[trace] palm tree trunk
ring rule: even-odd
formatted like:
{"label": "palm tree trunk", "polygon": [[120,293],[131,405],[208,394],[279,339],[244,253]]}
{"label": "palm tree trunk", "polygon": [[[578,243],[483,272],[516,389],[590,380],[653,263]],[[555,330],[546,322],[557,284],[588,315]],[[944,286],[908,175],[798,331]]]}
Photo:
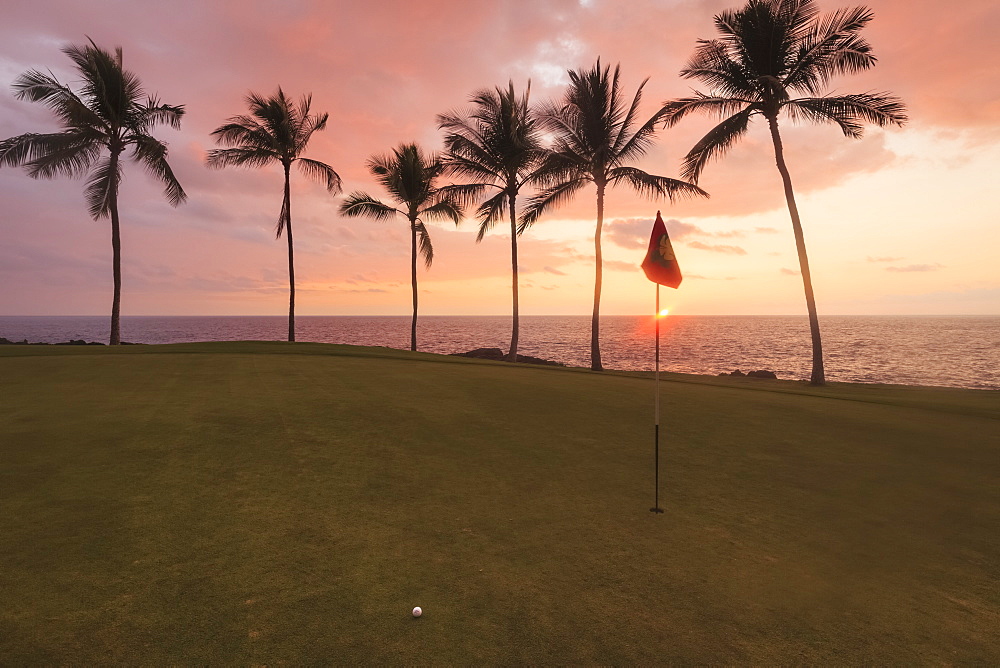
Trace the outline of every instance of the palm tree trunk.
{"label": "palm tree trunk", "polygon": [[415,220],[411,220],[411,270],[412,304],[411,337],[410,351],[417,351],[416,335],[418,303],[417,280],[417,231],[415,225]]}
{"label": "palm tree trunk", "polygon": [[285,173],[284,194],[284,209],[286,217],[285,223],[288,248],[288,263],[290,288],[289,307],[288,342],[295,342],[295,323],[294,319],[295,301],[295,282],[294,267],[293,244],[292,225],[290,209],[290,165],[285,164],[284,169]]}
{"label": "palm tree trunk", "polygon": [[603,222],[605,185],[600,181],[597,185],[597,223],[595,237],[596,276],[595,281],[594,304],[592,320],[592,339],[591,344],[592,370],[603,370],[599,344],[599,320],[600,300],[602,284],[602,263],[601,234]]}
{"label": "palm tree trunk", "polygon": [[815,385],[825,385],[825,377],[819,324],[803,232],[793,192],[790,176],[784,161],[782,145],[778,129],[776,116],[767,116],[775,152],[776,164],[783,181],[787,204],[791,218],[805,294],[812,341],[812,368],[810,384]]}
{"label": "palm tree trunk", "polygon": [[515,206],[516,195],[510,195],[509,200],[511,231],[512,295],[512,328],[511,341],[508,356],[508,361],[517,362],[517,356],[519,332],[518,280],[517,241],[517,232]]}
{"label": "palm tree trunk", "polygon": [[110,177],[112,181],[110,192],[110,214],[112,227],[113,277],[114,288],[111,319],[111,328],[109,345],[120,345],[120,309],[121,287],[121,258],[120,225],[117,203],[118,184],[117,177],[118,171],[119,151],[112,151],[110,157]]}

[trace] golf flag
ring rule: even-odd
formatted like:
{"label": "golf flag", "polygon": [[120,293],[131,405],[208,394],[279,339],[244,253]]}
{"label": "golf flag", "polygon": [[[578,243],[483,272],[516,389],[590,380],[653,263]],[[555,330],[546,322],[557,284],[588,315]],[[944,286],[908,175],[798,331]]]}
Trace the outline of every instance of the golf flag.
{"label": "golf flag", "polygon": [[666,228],[658,210],[652,231],[647,254],[641,266],[650,281],[673,288],[678,288],[682,280],[682,276],[668,236]]}

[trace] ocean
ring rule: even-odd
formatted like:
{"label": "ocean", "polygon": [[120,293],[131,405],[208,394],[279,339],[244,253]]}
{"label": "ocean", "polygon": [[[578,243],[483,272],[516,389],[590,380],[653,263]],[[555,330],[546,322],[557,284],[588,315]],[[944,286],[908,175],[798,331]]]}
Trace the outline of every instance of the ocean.
{"label": "ocean", "polygon": [[[826,316],[820,318],[827,377],[829,381],[943,386],[999,390],[1000,386],[1000,316]],[[736,370],[771,370],[781,379],[808,379],[812,359],[806,316],[679,316],[668,316],[661,321],[661,370],[710,375]],[[286,316],[122,316],[122,340],[146,344],[234,340],[283,340],[287,334]],[[409,345],[409,316],[296,316],[297,340],[408,349]],[[418,323],[418,348],[424,352],[453,353],[483,347],[508,348],[510,332],[510,316],[420,316]],[[590,316],[521,316],[519,353],[577,366],[589,366]],[[651,370],[654,364],[652,316],[603,316],[601,320],[601,347],[604,366],[609,369]],[[0,336],[10,340],[55,343],[73,339],[106,342],[109,336],[109,316],[0,316]]]}

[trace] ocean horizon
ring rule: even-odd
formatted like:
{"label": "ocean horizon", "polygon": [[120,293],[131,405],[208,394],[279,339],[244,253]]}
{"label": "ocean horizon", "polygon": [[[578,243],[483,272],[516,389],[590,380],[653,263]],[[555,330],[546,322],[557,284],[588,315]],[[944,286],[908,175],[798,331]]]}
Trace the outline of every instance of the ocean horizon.
{"label": "ocean horizon", "polygon": [[[826,373],[828,381],[940,386],[1000,390],[1000,316],[962,315],[923,316],[919,315],[884,316],[854,315],[820,317]],[[672,315],[661,319],[661,370],[705,375],[767,369],[782,379],[807,380],[812,360],[807,316],[714,316]],[[122,341],[151,344],[205,341],[286,340],[288,316],[121,316]],[[409,349],[410,316],[296,316],[296,340],[316,342]],[[421,315],[418,319],[418,350],[447,354],[479,348],[509,349],[511,315],[481,316]],[[518,352],[582,368],[590,365],[590,316],[528,316],[521,316]],[[601,317],[601,351],[605,369],[652,370],[654,366],[654,320],[652,316],[607,316]],[[79,339],[107,343],[110,330],[109,315],[92,316],[0,316],[0,337],[19,342],[56,343]]]}

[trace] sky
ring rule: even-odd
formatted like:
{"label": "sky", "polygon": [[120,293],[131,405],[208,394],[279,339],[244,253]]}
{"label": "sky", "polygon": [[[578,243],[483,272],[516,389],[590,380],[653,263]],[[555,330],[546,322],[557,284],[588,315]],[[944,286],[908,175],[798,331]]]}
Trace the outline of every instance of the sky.
{"label": "sky", "polygon": [[[281,315],[288,304],[287,247],[274,233],[282,196],[281,168],[208,170],[204,163],[211,131],[244,110],[247,91],[313,95],[313,110],[331,114],[327,129],[314,135],[305,156],[329,163],[343,178],[344,194],[359,190],[385,197],[364,166],[369,157],[411,140],[434,152],[443,149],[436,114],[468,108],[468,97],[481,88],[530,83],[533,103],[560,98],[570,69],[591,68],[597,59],[620,66],[623,87],[629,99],[645,78],[642,112],[647,119],[661,104],[698,86],[679,77],[698,40],[715,37],[713,15],[741,4],[732,0],[460,0],[151,2],[38,0],[2,3],[0,30],[0,138],[59,129],[45,106],[15,99],[10,84],[28,69],[50,70],[61,82],[75,86],[74,71],[60,48],[92,39],[103,48],[123,47],[125,63],[162,102],[186,106],[181,129],[156,128],[189,201],[174,209],[139,165],[127,164],[120,194],[124,315]],[[864,31],[879,61],[867,72],[831,81],[834,92],[891,91],[907,103],[910,122],[903,128],[868,128],[863,139],[847,139],[835,126],[782,125],[785,155],[797,195],[819,312],[823,314],[1000,314],[999,227],[996,190],[1000,160],[1000,78],[994,35],[1000,32],[1000,5],[993,0],[968,0],[943,6],[929,0],[871,0],[874,19]],[[759,122],[738,146],[706,168],[699,183],[712,197],[678,202],[647,200],[624,188],[609,191],[605,208],[603,314],[651,313],[655,289],[639,269],[657,209],[663,212],[685,280],[678,290],[663,289],[662,302],[675,314],[803,314],[805,303],[790,221],[767,130]],[[0,168],[0,315],[96,315],[110,312],[112,292],[110,222],[88,218],[81,179],[33,180],[21,168]],[[389,315],[410,313],[409,233],[404,219],[381,222],[339,216],[340,196],[293,172],[292,197],[298,315]],[[593,305],[596,192],[592,186],[544,217],[519,239],[521,314],[588,314]],[[476,245],[476,220],[431,225],[435,264],[419,271],[421,314],[507,314],[511,309],[510,238],[499,227]],[[636,165],[653,174],[678,178],[681,158],[717,120],[692,116],[656,135],[656,144]],[[819,0],[824,13],[847,4]]]}

